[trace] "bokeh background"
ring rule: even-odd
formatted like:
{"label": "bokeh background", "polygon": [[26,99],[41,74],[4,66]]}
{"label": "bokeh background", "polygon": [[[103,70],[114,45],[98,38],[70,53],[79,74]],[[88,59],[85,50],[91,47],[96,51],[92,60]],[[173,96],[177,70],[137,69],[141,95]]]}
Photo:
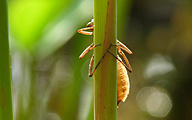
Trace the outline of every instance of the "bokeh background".
{"label": "bokeh background", "polygon": [[[76,33],[78,29],[84,27],[93,17],[93,0],[27,0],[9,0],[8,6],[9,14],[10,39],[12,63],[13,93],[14,120],[93,120],[93,79],[88,77],[88,65],[92,52],[85,56],[82,60],[78,59],[79,56],[86,47],[92,43],[92,36],[87,36]],[[192,0],[117,0],[118,4],[117,14],[117,37],[133,51],[133,55],[126,54],[129,59],[133,69],[133,73],[129,74],[131,85],[131,91],[129,96],[125,103],[121,103],[118,112],[118,120],[192,120],[192,39]]]}

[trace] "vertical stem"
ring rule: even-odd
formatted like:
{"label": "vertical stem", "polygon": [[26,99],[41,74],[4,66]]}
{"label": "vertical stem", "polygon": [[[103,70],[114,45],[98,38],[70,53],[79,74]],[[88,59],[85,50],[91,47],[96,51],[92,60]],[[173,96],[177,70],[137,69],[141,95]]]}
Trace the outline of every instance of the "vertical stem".
{"label": "vertical stem", "polygon": [[[97,69],[94,76],[94,80],[95,104],[95,120],[116,120],[117,118],[117,78],[116,74],[117,70],[116,65],[116,59],[112,56],[110,54],[106,54],[106,55]],[[116,42],[116,7],[117,1],[115,0],[94,0],[94,22],[95,26],[94,31],[94,45],[101,44],[101,46],[96,47],[94,52],[95,56],[95,60],[94,64],[96,65],[102,57],[109,47],[111,43],[115,44]],[[116,47],[112,46],[110,50],[115,56],[116,54]]]}
{"label": "vertical stem", "polygon": [[5,0],[1,0],[0,3],[0,120],[13,120],[12,102],[12,88],[11,77],[10,60],[9,46],[8,29],[8,23],[7,6],[7,1]]}

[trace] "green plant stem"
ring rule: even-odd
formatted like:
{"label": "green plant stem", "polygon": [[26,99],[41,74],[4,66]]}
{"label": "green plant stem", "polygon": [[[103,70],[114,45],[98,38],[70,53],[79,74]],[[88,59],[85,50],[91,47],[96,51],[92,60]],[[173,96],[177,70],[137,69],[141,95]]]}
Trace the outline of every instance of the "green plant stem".
{"label": "green plant stem", "polygon": [[0,3],[0,120],[13,120],[12,102],[12,89],[11,76],[10,61],[9,44],[8,31],[8,27],[7,2],[6,0],[1,0]]}
{"label": "green plant stem", "polygon": [[[96,71],[94,77],[95,106],[95,120],[116,120],[117,118],[117,78],[116,74],[117,70],[116,65],[116,60],[112,55],[108,54],[106,54],[105,58],[104,58],[99,66]],[[116,7],[117,1],[115,0],[94,0],[94,22],[95,26],[94,31],[94,45],[101,44],[101,46],[98,46],[94,51],[95,60],[94,64],[96,65],[102,57],[109,47],[111,43],[114,44],[116,43]],[[116,54],[116,46],[112,46],[110,50],[115,56]]]}

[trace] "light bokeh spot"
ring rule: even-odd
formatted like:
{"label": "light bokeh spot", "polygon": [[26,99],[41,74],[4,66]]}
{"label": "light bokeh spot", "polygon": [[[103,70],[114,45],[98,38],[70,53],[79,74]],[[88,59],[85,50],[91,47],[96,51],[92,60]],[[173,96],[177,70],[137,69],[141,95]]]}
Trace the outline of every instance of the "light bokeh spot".
{"label": "light bokeh spot", "polygon": [[172,107],[172,103],[170,98],[167,93],[164,92],[164,90],[158,89],[154,87],[145,87],[141,89],[136,98],[138,104],[141,110],[148,112],[151,116],[158,117],[165,117],[170,111]]}
{"label": "light bokeh spot", "polygon": [[144,77],[147,79],[153,78],[154,77],[158,75],[162,75],[172,71],[175,70],[175,67],[172,62],[170,58],[166,56],[163,56],[159,54],[157,54],[152,57],[147,65],[146,69],[144,73]]}

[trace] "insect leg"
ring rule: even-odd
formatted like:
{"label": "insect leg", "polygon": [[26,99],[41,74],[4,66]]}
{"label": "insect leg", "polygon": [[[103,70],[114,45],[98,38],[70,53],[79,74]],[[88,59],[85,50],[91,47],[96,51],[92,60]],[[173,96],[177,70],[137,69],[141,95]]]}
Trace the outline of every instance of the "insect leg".
{"label": "insect leg", "polygon": [[117,49],[118,53],[122,56],[125,61],[127,65],[129,73],[130,72],[132,72],[132,69],[130,64],[127,58],[123,52],[122,50],[121,52],[121,49],[117,47]]}
{"label": "insect leg", "polygon": [[[124,44],[122,44],[120,45],[120,44],[111,44],[111,45],[117,46],[117,50],[118,52],[123,58],[125,60],[126,64],[121,60],[109,51],[109,48],[108,51],[111,55],[113,55],[118,61],[121,62],[130,73],[132,72],[132,69],[130,64],[126,56],[125,55],[121,50],[120,48],[122,48],[121,45],[124,45],[126,47]],[[117,40],[117,42],[121,42]],[[128,50],[130,49],[127,48]],[[130,52],[132,53],[131,51]],[[128,64],[126,65],[126,64]]]}
{"label": "insect leg", "polygon": [[[94,59],[94,56],[92,56],[91,61],[89,65],[89,77],[93,77],[92,76],[97,68],[101,62],[103,58],[104,58],[107,53],[106,51],[100,60],[95,67],[93,71],[92,70],[93,63]],[[111,46],[110,44],[110,47],[107,49],[109,50]]]}
{"label": "insect leg", "polygon": [[[109,53],[117,59],[121,64],[125,66],[126,69],[130,72],[132,72],[132,70],[128,60],[122,51],[120,53],[126,62],[127,64],[128,62],[128,68],[127,66],[124,62],[108,50],[110,49],[112,45],[113,45],[115,44],[110,44],[109,48],[107,50],[102,57],[92,72],[92,68],[94,59],[94,55],[91,59],[91,61],[89,67],[90,65],[89,70],[89,77],[93,77],[92,76],[97,68],[101,62],[103,58],[104,58],[108,51],[108,53]],[[120,49],[119,47],[118,49]]]}
{"label": "insect leg", "polygon": [[89,77],[91,77],[95,71],[95,69],[92,73],[92,69],[94,61],[94,53],[90,61],[89,68]]}
{"label": "insect leg", "polygon": [[79,59],[82,59],[85,55],[96,47],[102,44],[99,44],[94,46],[94,43],[93,43],[85,49],[79,57]]}
{"label": "insect leg", "polygon": [[93,35],[93,32],[84,31],[87,30],[93,31],[94,27],[86,27],[88,28],[83,28],[78,30],[78,34],[79,33],[86,35]]}
{"label": "insect leg", "polygon": [[119,58],[109,51],[106,51],[109,53],[114,57],[124,66],[125,66],[125,67],[129,72],[129,69],[123,61],[119,59]]}
{"label": "insect leg", "polygon": [[117,41],[117,45],[119,45],[119,47],[125,51],[130,54],[133,54],[131,50],[118,40],[115,41]]}

